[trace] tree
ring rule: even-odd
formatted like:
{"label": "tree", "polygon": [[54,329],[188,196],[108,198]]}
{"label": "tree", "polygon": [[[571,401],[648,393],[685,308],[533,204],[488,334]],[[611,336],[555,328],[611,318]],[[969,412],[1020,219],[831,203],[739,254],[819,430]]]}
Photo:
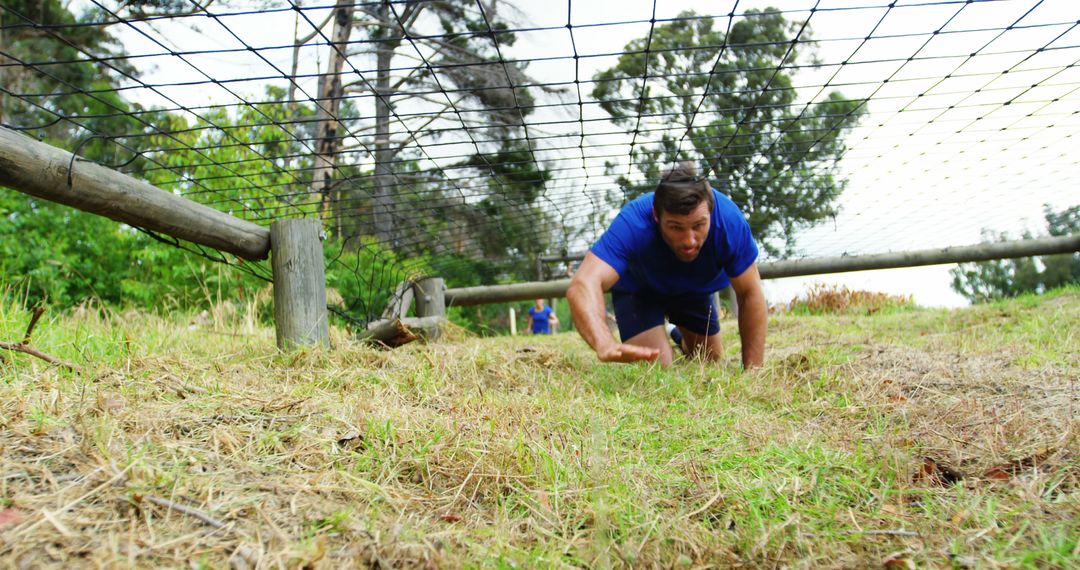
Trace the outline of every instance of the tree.
{"label": "tree", "polygon": [[[1080,253],[1056,255],[961,264],[950,271],[953,278],[951,286],[955,291],[974,303],[1015,296],[1026,293],[1040,293],[1069,284],[1080,284]],[[1056,213],[1046,204],[1044,211],[1049,235],[1057,237],[1080,233],[1080,206],[1074,206]],[[984,237],[995,238],[1001,242],[1010,238],[1006,233],[995,234],[984,232]],[[1026,231],[1023,238],[1031,239],[1032,235]]]}
{"label": "tree", "polygon": [[634,136],[631,158],[634,172],[616,173],[614,164],[608,164],[609,173],[618,174],[623,196],[612,196],[617,205],[653,188],[665,167],[687,159],[701,160],[710,179],[742,208],[760,245],[773,254],[782,253],[775,241],[782,241],[787,252],[793,247],[795,230],[837,214],[835,202],[845,186],[832,169],[844,151],[843,137],[865,111],[864,101],[847,99],[837,91],[821,92],[812,105],[797,105],[793,79],[786,69],[812,56],[809,26],[786,20],[778,10],[749,10],[725,32],[714,28],[715,20],[686,11],[673,21],[655,27],[649,36],[629,42],[616,65],[596,74],[593,95],[615,123]]}
{"label": "tree", "polygon": [[[501,50],[515,42],[499,12],[505,4],[497,0],[474,2],[455,0],[357,3],[340,0],[327,20],[314,26],[329,26],[329,57],[320,81],[316,117],[315,190],[323,195],[324,211],[335,219],[335,235],[345,240],[361,234],[372,234],[378,242],[403,250],[438,246],[438,240],[424,244],[404,241],[399,228],[426,225],[435,205],[448,205],[459,220],[480,212],[491,213],[491,203],[501,201],[499,197],[483,198],[503,188],[485,181],[475,184],[449,180],[443,169],[420,171],[413,166],[424,161],[421,139],[461,138],[476,148],[476,154],[446,168],[461,173],[469,169],[498,179],[501,156],[522,152],[515,142],[534,103],[531,93],[521,85],[529,82],[522,65],[503,61]],[[373,169],[362,172],[363,180],[345,180],[341,174],[342,157],[359,155],[373,160]],[[535,163],[530,168],[533,201],[548,178]],[[319,31],[296,39],[297,47],[326,32]],[[520,209],[498,208],[496,214],[520,215]],[[368,103],[373,107],[367,118],[359,117]],[[341,102],[356,102],[351,114]],[[355,30],[363,34],[363,40],[353,40]],[[518,186],[524,182],[514,179],[509,185]],[[418,202],[426,202],[428,207],[416,208]]]}

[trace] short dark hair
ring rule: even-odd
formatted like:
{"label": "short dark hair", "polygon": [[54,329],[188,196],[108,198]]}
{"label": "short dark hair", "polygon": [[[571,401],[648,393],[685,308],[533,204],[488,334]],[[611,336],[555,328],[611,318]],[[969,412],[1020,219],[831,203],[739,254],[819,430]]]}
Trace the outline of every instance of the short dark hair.
{"label": "short dark hair", "polygon": [[664,173],[655,191],[654,198],[654,210],[657,216],[664,212],[680,215],[687,215],[700,205],[703,201],[707,203],[711,212],[714,205],[713,193],[710,185],[704,177],[697,176],[695,165],[691,162],[682,162]]}

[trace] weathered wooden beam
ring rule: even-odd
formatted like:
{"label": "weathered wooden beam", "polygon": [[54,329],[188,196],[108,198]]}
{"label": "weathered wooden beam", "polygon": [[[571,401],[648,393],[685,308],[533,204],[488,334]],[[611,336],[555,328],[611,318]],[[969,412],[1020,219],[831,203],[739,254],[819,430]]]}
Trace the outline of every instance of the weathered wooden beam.
{"label": "weathered wooden beam", "polygon": [[421,338],[433,340],[441,335],[442,327],[448,324],[444,316],[429,316],[427,317],[414,317],[385,319],[368,323],[368,329],[357,334],[356,339],[363,342],[372,342],[393,348],[412,342]]}
{"label": "weathered wooden beam", "polygon": [[857,271],[983,261],[1067,253],[1080,251],[1080,233],[1068,236],[1006,241],[968,246],[866,255],[780,261],[761,264],[759,268],[762,278],[767,279]]}
{"label": "weathered wooden beam", "polygon": [[[1007,241],[969,246],[868,255],[769,262],[759,264],[759,271],[763,279],[838,273],[856,271],[982,261],[1068,253],[1080,251],[1080,233],[1067,236]],[[528,300],[540,297],[564,297],[570,282],[569,278],[551,281],[449,289],[445,294],[447,306],[461,306]],[[558,260],[573,260],[574,256],[564,256]]]}
{"label": "weathered wooden beam", "polygon": [[561,279],[552,281],[519,283],[506,285],[483,286],[449,289],[445,292],[445,301],[448,306],[463,306],[529,300],[540,298],[564,297],[571,279]]}
{"label": "weathered wooden beam", "polygon": [[274,221],[271,226],[274,307],[277,344],[280,349],[289,349],[302,346],[315,345],[329,346],[329,336],[323,251],[320,239],[321,224],[316,220],[300,219]]}
{"label": "weathered wooden beam", "polygon": [[270,246],[270,231],[266,228],[189,200],[103,166],[76,158],[73,163],[71,153],[37,141],[20,133],[0,127],[0,185],[44,199],[110,218],[114,220],[236,255],[248,260],[266,259]]}

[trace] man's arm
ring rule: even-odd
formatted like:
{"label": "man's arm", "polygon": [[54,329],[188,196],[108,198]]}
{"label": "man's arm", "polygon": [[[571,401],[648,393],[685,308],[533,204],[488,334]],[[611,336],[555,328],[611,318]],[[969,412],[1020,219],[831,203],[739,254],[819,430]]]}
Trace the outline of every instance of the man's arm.
{"label": "man's arm", "polygon": [[767,308],[757,264],[754,263],[739,276],[731,278],[731,283],[736,295],[738,306],[738,318],[743,364],[746,369],[762,365],[764,360],[766,330],[767,326]]}
{"label": "man's arm", "polygon": [[527,318],[527,323],[526,330],[525,334],[532,334],[533,317],[530,313]]}
{"label": "man's arm", "polygon": [[641,360],[654,360],[659,357],[659,349],[617,343],[606,325],[606,311],[603,294],[618,281],[619,275],[612,267],[589,251],[574,276],[567,292],[567,298],[569,302],[574,323],[578,331],[585,340],[596,352],[599,359],[606,362],[631,362]]}

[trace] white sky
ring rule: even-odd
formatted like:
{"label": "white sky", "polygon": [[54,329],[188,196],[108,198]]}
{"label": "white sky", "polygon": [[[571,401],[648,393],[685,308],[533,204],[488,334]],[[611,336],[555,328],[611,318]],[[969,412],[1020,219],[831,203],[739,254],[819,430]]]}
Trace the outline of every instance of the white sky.
{"label": "white sky", "polygon": [[[810,19],[822,62],[839,64],[796,75],[800,103],[820,100],[834,87],[850,97],[872,97],[867,118],[847,139],[849,149],[838,167],[848,182],[838,218],[799,235],[800,254],[810,257],[897,251],[978,243],[983,228],[1019,235],[1022,231],[1043,232],[1043,203],[1062,208],[1080,203],[1080,154],[1073,150],[1080,127],[1080,3],[1075,0],[1017,0],[929,5],[924,1],[900,2],[889,12],[887,0],[845,0],[721,1],[665,0],[655,2],[656,19],[670,18],[687,9],[718,16],[716,27],[727,26],[727,14],[770,5],[806,12],[787,14],[788,19]],[[524,0],[514,20],[523,27],[557,27],[549,31],[520,33],[514,47],[502,47],[505,58],[572,56],[569,20],[580,59],[579,78],[585,79],[616,62],[617,57],[584,57],[619,52],[628,41],[648,34],[649,22],[595,27],[589,24],[650,19],[655,4],[650,0],[595,0],[566,3]],[[172,49],[183,50],[284,46],[291,44],[295,15],[289,12],[198,20],[199,33],[166,21],[144,30]],[[779,280],[766,284],[771,302],[787,301],[808,282],[838,282],[859,288],[914,295],[921,305],[956,306],[964,301],[949,289],[948,266],[931,267]],[[203,72],[217,79],[278,76],[289,69],[290,49],[259,51],[277,70],[251,53],[190,55],[188,65],[171,56],[134,60],[145,72],[143,80],[162,84],[204,80]],[[186,106],[237,101],[225,88],[251,100],[258,100],[264,80],[215,86],[161,87],[156,94],[141,89],[130,92],[143,102],[169,105],[161,94]],[[564,138],[543,140],[536,148],[579,140],[577,104],[533,113],[528,122],[561,121],[561,125],[529,127],[531,136],[566,134]],[[581,210],[591,203],[579,181],[586,170],[565,172],[576,187],[549,194],[553,207]],[[573,81],[575,72],[572,60],[532,63],[527,73],[543,82]],[[611,143],[602,152],[625,165],[628,152],[626,137],[589,137],[614,127],[588,122],[585,143]],[[117,27],[130,54],[162,52],[161,48],[129,28]],[[593,190],[607,185],[602,158],[584,157]],[[435,160],[468,151],[471,145],[431,146],[427,155]],[[307,49],[301,73],[313,73],[325,54]],[[576,150],[537,153],[545,160],[576,155]],[[329,11],[307,11],[312,21],[321,21]],[[314,95],[314,80],[301,80],[301,88]],[[331,6],[330,0],[306,1],[305,6]],[[586,107],[586,118],[603,116],[599,109]],[[354,61],[357,70],[370,69],[370,62]],[[919,58],[952,57],[904,62],[909,55]],[[235,2],[216,12],[238,11]],[[1017,23],[1018,28],[1003,34],[1001,28]],[[562,98],[576,103],[576,92]],[[591,85],[581,88],[587,98]]]}

